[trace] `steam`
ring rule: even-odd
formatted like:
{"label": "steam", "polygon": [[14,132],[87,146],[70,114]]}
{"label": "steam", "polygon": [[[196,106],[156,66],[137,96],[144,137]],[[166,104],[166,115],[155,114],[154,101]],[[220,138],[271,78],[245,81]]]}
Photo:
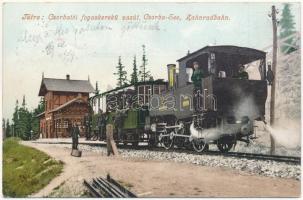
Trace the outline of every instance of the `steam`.
{"label": "steam", "polygon": [[277,145],[279,145],[283,146],[287,148],[300,148],[301,144],[300,131],[300,127],[292,126],[291,123],[292,125],[291,121],[289,125],[286,129],[286,127],[280,127],[274,128],[269,125],[265,124],[264,127],[274,138]]}
{"label": "steam", "polygon": [[222,134],[220,129],[219,128],[215,128],[205,129],[203,131],[195,129],[194,126],[193,122],[190,127],[190,131],[192,136],[194,137],[192,138],[200,138],[200,137],[204,138],[204,140],[207,144],[210,141],[219,139],[221,134]]}

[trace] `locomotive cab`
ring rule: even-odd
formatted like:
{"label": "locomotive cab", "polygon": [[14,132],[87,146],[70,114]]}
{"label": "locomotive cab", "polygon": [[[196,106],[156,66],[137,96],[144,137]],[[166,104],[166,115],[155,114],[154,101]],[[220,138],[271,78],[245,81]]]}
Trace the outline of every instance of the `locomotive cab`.
{"label": "locomotive cab", "polygon": [[[253,120],[263,120],[265,117],[265,105],[267,94],[266,69],[266,53],[258,50],[249,48],[232,46],[207,46],[178,60],[179,62],[179,83],[180,87],[185,87],[192,84],[190,80],[193,62],[198,62],[201,69],[206,75],[202,78],[201,85],[202,94],[201,96],[202,108],[195,119],[204,119],[194,121],[194,125],[191,129],[192,132],[201,131],[200,136],[207,142],[217,143],[219,149],[224,152],[229,151],[236,141],[243,141],[249,143],[250,136],[254,133],[253,124]],[[202,123],[209,118],[205,117],[205,113],[215,110],[217,114],[216,121],[217,125],[211,127],[217,127],[211,137],[207,136],[207,132],[209,123]],[[248,77],[244,78],[239,76],[241,66],[247,71]]]}
{"label": "locomotive cab", "polygon": [[[194,62],[198,62],[206,76],[206,77],[202,79],[201,85],[203,96],[213,96],[216,100],[216,108],[211,108],[210,106],[215,107],[207,101],[202,102],[205,110],[210,109],[217,109],[218,112],[225,117],[234,116],[237,118],[241,118],[246,116],[253,120],[258,119],[264,119],[265,113],[265,103],[267,95],[266,68],[266,53],[258,50],[249,48],[232,46],[208,46],[183,58],[179,59],[179,85],[184,86],[191,84],[190,81],[191,69]],[[239,69],[243,66],[248,74],[248,79],[242,79],[239,75]]]}

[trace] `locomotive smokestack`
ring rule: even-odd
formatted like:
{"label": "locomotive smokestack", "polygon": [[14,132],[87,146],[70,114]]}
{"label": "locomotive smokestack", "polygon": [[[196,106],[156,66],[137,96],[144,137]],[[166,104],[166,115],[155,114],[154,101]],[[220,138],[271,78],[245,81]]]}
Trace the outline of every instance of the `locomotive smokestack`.
{"label": "locomotive smokestack", "polygon": [[168,76],[169,88],[173,88],[175,86],[176,80],[176,65],[174,64],[168,64],[167,66],[168,72]]}

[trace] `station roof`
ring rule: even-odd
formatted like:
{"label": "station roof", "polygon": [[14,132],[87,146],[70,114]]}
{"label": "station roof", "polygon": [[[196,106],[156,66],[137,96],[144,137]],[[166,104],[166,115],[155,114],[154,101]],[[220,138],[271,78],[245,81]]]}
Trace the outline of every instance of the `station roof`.
{"label": "station roof", "polygon": [[68,92],[75,92],[88,93],[92,93],[95,91],[93,87],[89,81],[87,80],[73,80],[63,79],[47,78],[43,78],[41,84],[39,92],[39,96],[44,96],[47,91],[51,91]]}

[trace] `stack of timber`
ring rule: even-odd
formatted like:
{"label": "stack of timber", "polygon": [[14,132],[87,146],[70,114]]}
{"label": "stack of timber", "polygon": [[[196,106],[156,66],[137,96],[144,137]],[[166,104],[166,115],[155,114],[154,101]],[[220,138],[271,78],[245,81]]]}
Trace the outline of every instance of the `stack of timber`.
{"label": "stack of timber", "polygon": [[95,197],[110,198],[133,198],[138,197],[133,193],[131,192],[109,176],[108,174],[106,179],[100,177],[94,178],[89,182],[85,180],[84,179],[84,184],[87,188],[91,196]]}

